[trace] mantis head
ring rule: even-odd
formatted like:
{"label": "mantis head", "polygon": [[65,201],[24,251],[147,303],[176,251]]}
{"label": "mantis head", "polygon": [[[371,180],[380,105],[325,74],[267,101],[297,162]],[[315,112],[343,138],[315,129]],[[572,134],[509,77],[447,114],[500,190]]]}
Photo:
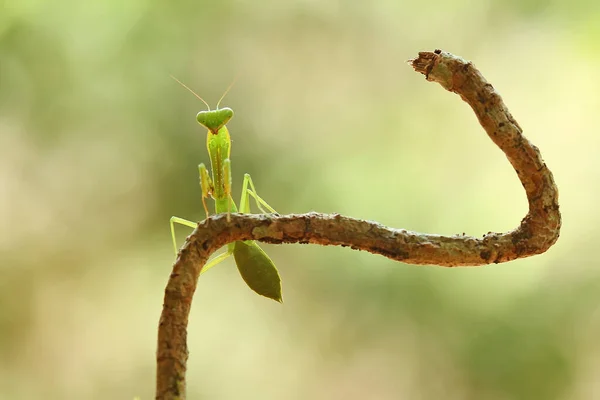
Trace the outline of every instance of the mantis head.
{"label": "mantis head", "polygon": [[215,110],[201,111],[197,114],[197,121],[206,128],[214,134],[217,134],[220,129],[229,122],[229,121],[233,116],[233,109],[225,107],[220,109]]}
{"label": "mantis head", "polygon": [[216,110],[210,110],[210,107],[206,101],[183,83],[173,76],[171,75],[172,78],[189,91],[206,105],[208,109],[207,111],[200,111],[197,115],[197,121],[211,132],[216,135],[221,128],[228,123],[233,116],[233,110],[227,107],[219,109],[220,103],[235,83],[236,77],[223,94],[217,104]]}

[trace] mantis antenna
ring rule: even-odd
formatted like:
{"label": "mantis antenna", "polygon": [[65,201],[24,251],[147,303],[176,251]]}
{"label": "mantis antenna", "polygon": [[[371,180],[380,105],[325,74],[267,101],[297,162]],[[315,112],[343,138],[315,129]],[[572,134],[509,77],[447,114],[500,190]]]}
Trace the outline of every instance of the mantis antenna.
{"label": "mantis antenna", "polygon": [[238,73],[231,83],[225,91],[219,100],[217,104],[216,109],[219,109],[219,106],[221,102],[228,93],[232,87],[233,87],[237,80],[240,74]]}
{"label": "mantis antenna", "polygon": [[[206,101],[187,86],[172,75],[169,76],[189,91],[199,99],[207,106],[208,110],[209,111],[210,111],[210,107]],[[225,93],[226,95],[227,91],[231,88],[231,84],[230,86]],[[218,106],[217,104],[217,108],[218,110]]]}

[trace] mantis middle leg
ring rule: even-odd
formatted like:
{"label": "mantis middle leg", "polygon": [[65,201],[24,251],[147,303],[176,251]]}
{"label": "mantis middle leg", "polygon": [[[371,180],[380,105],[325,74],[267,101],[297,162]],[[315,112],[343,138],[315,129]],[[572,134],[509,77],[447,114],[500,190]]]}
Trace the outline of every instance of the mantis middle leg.
{"label": "mantis middle leg", "polygon": [[[173,242],[175,255],[178,253],[176,242],[174,227],[174,223],[175,223],[192,228],[197,228],[197,223],[174,216],[170,220],[171,233]],[[219,263],[223,261],[234,253],[228,249],[227,251],[215,257],[202,268],[201,274],[205,272]]]}
{"label": "mantis middle leg", "polygon": [[[264,206],[269,212],[278,214],[276,210],[272,207],[258,195],[250,175],[246,173],[244,176],[241,199],[240,202],[240,212],[245,213],[250,213],[249,195],[255,199],[257,206],[262,213],[267,214],[268,212],[261,206]],[[250,189],[247,187],[250,186]]]}

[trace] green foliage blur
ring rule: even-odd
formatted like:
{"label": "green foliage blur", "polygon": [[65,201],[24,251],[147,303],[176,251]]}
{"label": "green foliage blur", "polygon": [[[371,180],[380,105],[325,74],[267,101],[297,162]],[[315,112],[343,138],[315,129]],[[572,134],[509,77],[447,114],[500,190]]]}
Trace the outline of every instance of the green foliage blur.
{"label": "green foliage blur", "polygon": [[[173,260],[168,223],[172,214],[197,221],[203,218],[196,164],[207,161],[204,132],[194,117],[205,106],[170,78],[172,73],[213,105],[238,73],[238,81],[222,104],[236,111],[230,124],[234,181],[237,199],[244,171],[252,175],[260,194],[281,213],[336,212],[421,232],[477,235],[514,229],[528,210],[519,180],[502,153],[486,137],[469,108],[458,97],[425,80],[404,62],[422,50],[441,48],[473,61],[500,92],[529,139],[539,147],[559,186],[564,224],[559,242],[544,255],[500,265],[454,269],[404,265],[373,255],[335,247],[263,245],[282,273],[285,302],[282,306],[250,292],[229,260],[200,278],[190,321],[189,399],[600,399],[600,263],[594,251],[600,223],[600,136],[595,118],[600,108],[600,3],[594,0],[401,2],[397,1],[155,1],[101,2],[0,0],[0,399],[150,399],[154,394],[156,330],[165,286]],[[178,229],[180,244],[190,230]]]}

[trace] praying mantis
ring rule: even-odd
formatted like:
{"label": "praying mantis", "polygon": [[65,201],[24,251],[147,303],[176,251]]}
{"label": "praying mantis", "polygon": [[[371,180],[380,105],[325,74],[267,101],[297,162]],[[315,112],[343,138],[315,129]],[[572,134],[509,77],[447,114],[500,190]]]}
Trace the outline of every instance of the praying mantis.
{"label": "praying mantis", "polygon": [[[231,144],[230,134],[226,125],[234,115],[233,110],[227,107],[219,108],[220,103],[231,88],[233,83],[229,86],[217,104],[216,109],[212,111],[207,102],[184,84],[172,76],[172,78],[202,101],[208,109],[197,114],[196,119],[203,126],[208,129],[206,143],[209,154],[212,174],[210,176],[206,167],[203,163],[199,164],[200,183],[202,194],[202,203],[208,219],[209,215],[206,199],[210,197],[215,200],[215,213],[226,213],[239,212],[232,198],[231,162],[230,158]],[[258,294],[282,303],[281,286],[281,280],[278,272],[273,262],[255,241],[237,241],[227,245],[226,251],[210,260],[202,269],[201,274],[233,255],[238,269],[243,279],[250,288]],[[261,212],[266,214],[265,208],[272,213],[277,212],[258,195],[250,175],[246,173],[244,177],[240,202],[239,213],[250,213],[250,195],[255,201],[257,206]],[[196,229],[197,223],[179,217],[173,216],[170,220],[171,235],[176,256],[177,250],[174,227],[175,223]]]}

